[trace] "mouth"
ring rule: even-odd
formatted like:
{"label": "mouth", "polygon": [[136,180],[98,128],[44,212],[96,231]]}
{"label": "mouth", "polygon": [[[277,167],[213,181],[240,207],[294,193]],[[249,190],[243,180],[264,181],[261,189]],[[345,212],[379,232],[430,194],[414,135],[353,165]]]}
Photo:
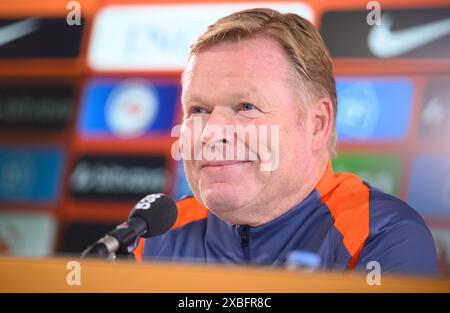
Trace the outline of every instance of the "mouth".
{"label": "mouth", "polygon": [[236,165],[246,164],[247,163],[251,163],[251,161],[241,160],[243,161],[214,161],[206,162],[201,165],[201,168],[218,168]]}

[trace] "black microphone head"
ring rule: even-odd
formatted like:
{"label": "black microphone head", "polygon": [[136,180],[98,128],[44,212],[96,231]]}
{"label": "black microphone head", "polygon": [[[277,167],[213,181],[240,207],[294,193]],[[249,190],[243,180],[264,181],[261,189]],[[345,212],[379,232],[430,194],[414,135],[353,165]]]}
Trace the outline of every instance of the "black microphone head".
{"label": "black microphone head", "polygon": [[176,204],[171,198],[164,194],[160,193],[148,195],[139,201],[129,214],[129,221],[134,218],[140,218],[144,220],[147,225],[147,231],[141,237],[151,237],[160,235],[170,230],[175,223],[178,215],[178,210]]}

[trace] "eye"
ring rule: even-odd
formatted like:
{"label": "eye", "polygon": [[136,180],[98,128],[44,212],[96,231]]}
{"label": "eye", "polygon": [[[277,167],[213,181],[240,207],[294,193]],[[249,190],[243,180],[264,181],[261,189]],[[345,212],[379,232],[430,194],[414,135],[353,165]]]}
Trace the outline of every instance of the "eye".
{"label": "eye", "polygon": [[239,110],[244,111],[251,111],[256,109],[258,108],[254,105],[250,103],[243,103],[239,106]]}
{"label": "eye", "polygon": [[204,108],[196,106],[195,106],[193,107],[189,110],[190,115],[191,114],[204,114],[208,112],[204,109]]}

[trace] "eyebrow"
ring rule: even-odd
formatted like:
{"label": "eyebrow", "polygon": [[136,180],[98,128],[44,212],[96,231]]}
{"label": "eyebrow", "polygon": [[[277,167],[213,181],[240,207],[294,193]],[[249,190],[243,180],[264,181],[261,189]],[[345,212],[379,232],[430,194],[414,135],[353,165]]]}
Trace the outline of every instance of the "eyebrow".
{"label": "eyebrow", "polygon": [[[242,98],[248,97],[250,94],[250,90],[241,91],[243,90],[232,93],[229,97],[232,100],[236,100]],[[193,102],[206,103],[209,101],[204,101],[200,95],[196,94],[190,94],[184,99],[188,102]]]}

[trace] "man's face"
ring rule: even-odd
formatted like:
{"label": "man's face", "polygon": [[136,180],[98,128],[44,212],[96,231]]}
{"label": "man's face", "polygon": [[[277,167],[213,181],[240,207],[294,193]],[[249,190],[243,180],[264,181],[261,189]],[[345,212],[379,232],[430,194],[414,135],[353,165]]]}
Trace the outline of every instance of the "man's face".
{"label": "man's face", "polygon": [[[287,198],[295,196],[308,180],[308,169],[312,161],[311,144],[311,136],[301,122],[299,108],[301,104],[298,92],[294,92],[294,85],[290,79],[289,71],[291,66],[287,57],[278,43],[271,39],[262,36],[236,42],[225,42],[204,50],[191,58],[187,68],[183,85],[182,103],[184,114],[183,129],[191,134],[192,138],[191,144],[203,148],[222,145],[224,151],[230,147],[236,151],[238,143],[243,143],[246,150],[246,160],[237,160],[237,153],[232,153],[234,160],[208,161],[203,154],[202,160],[184,160],[185,171],[188,182],[195,197],[211,211],[223,219],[233,224],[258,225],[267,218],[267,212],[286,202]],[[263,140],[258,136],[258,147],[253,146],[248,136],[240,137],[236,135],[230,136],[226,132],[226,127],[247,127],[259,129],[264,126],[269,140]],[[271,171],[263,170],[267,156],[262,156],[261,151],[268,151],[279,160],[272,160],[272,164],[276,164],[275,169]],[[201,131],[195,135],[194,126],[196,119],[201,121]],[[273,127],[279,130],[279,140],[269,131]],[[250,159],[250,151],[255,152],[256,158]]]}

